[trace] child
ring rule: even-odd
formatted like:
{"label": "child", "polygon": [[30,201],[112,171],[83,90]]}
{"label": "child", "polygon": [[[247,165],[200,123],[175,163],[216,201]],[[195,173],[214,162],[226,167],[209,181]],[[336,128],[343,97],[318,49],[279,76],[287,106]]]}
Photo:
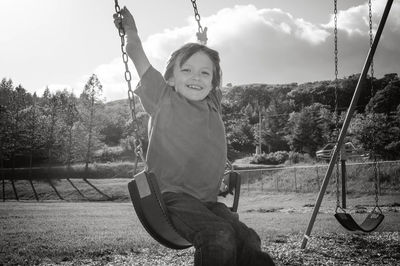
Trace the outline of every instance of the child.
{"label": "child", "polygon": [[133,17],[125,6],[121,11],[121,18],[114,14],[114,22],[118,28],[121,24],[127,36],[126,51],[133,62],[141,80],[135,91],[139,97],[144,108],[150,115],[149,128],[149,141],[147,156],[148,171],[155,174],[171,219],[177,231],[196,247],[194,265],[275,265],[269,255],[261,251],[261,241],[255,231],[240,222],[225,204],[216,201],[220,185],[220,178],[223,174],[226,161],[226,147],[224,126],[220,115],[221,109],[220,103],[222,95],[219,89],[221,81],[220,62],[218,52],[200,44],[188,43],[172,54],[167,64],[164,77],[151,66],[144,52]]}

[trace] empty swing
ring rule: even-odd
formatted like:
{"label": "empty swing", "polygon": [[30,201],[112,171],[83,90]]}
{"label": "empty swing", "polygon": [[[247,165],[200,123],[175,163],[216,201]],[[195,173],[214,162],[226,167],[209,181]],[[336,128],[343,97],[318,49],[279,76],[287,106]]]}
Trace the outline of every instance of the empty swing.
{"label": "empty swing", "polygon": [[[169,218],[168,211],[164,203],[160,189],[155,175],[145,170],[136,174],[139,158],[146,165],[143,153],[142,144],[139,135],[138,130],[140,126],[136,115],[134,95],[131,85],[131,74],[128,67],[128,57],[125,48],[125,33],[122,27],[119,27],[119,35],[121,39],[121,46],[122,56],[125,67],[125,77],[128,87],[128,96],[134,134],[134,141],[135,159],[133,172],[135,177],[128,183],[128,190],[136,213],[141,223],[148,233],[157,241],[161,244],[169,248],[176,249],[183,249],[193,246],[177,232]],[[222,178],[221,187],[219,195],[224,197],[228,194],[234,195],[231,211],[236,213],[238,205],[240,192],[241,178],[239,174],[234,171],[230,162],[227,162],[227,168]],[[200,18],[195,0],[191,0],[194,10],[196,20],[198,24],[198,31],[197,35],[198,41],[205,46],[207,39],[207,28],[203,29],[200,23]],[[120,17],[120,8],[117,0],[115,0],[115,11]],[[145,165],[144,169],[148,168]]]}
{"label": "empty swing", "polygon": [[336,197],[337,195],[335,215],[334,216],[341,225],[345,228],[350,231],[354,231],[371,232],[375,230],[382,222],[384,220],[384,216],[378,202],[379,201],[378,192],[378,181],[379,175],[378,177],[377,162],[375,158],[374,163],[374,181],[375,201],[375,205],[373,209],[359,225],[350,213],[346,212],[346,210],[340,206],[339,193],[339,177],[338,170],[336,170]]}
{"label": "empty swing", "polygon": [[[360,224],[357,223],[351,214],[345,211],[344,207],[340,207],[339,192],[339,160],[336,160],[336,208],[334,216],[341,225],[349,231],[353,231],[372,232],[380,225],[384,218],[382,211],[379,206],[378,201],[378,177],[379,179],[378,173],[376,156],[374,156],[374,179],[375,201],[375,206],[371,212],[367,216]],[[337,36],[337,1],[335,0],[334,3],[334,11],[335,29],[334,27],[335,45],[335,86],[336,116],[338,107],[337,100],[338,81],[337,77],[338,73],[337,68],[338,63]],[[371,47],[373,42],[372,27],[372,5],[371,0],[369,0],[369,25],[370,43]],[[372,86],[373,74],[373,64],[371,60],[371,84]],[[371,85],[371,94],[372,96],[373,89]],[[338,122],[336,118],[336,129]],[[343,190],[342,193],[346,193]]]}

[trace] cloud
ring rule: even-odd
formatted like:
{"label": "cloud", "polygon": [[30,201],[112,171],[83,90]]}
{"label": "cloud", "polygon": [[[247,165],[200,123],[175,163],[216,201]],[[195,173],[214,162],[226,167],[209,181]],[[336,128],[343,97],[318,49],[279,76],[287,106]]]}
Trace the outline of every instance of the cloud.
{"label": "cloud", "polygon": [[[338,30],[339,62],[343,73],[349,74],[361,72],[364,61],[368,53],[369,47],[369,15],[367,1],[364,4],[338,12]],[[396,14],[400,14],[400,3],[394,2],[392,7],[374,57],[374,64],[376,76],[394,72],[399,74],[400,70],[400,52],[398,48],[398,43],[400,43],[400,19]],[[372,9],[373,31],[374,37],[386,4],[385,0],[372,1]],[[333,15],[330,21],[322,27],[326,28],[333,28]]]}
{"label": "cloud", "polygon": [[[208,17],[202,17],[202,25],[208,27],[208,45],[220,52],[221,64],[224,74],[224,83],[242,84],[251,83],[283,83],[333,79],[334,72],[333,59],[333,19],[322,24],[314,24],[304,19],[296,18],[291,14],[279,9],[259,9],[253,5],[238,5],[231,8],[225,8]],[[339,11],[339,73],[340,77],[346,76],[360,72],[369,48],[368,23],[368,8],[366,4]],[[187,25],[179,28],[168,29],[148,37],[144,42],[144,48],[153,66],[163,72],[165,65],[170,53],[186,42],[195,41],[195,34],[197,26],[192,18],[188,18]],[[392,8],[390,17],[377,52],[375,66],[380,74],[399,71],[400,53],[397,47],[400,42],[400,19],[393,15],[400,13],[400,3],[395,3]],[[107,101],[119,97],[126,98],[124,93],[123,66],[120,58],[109,63],[99,66],[95,71],[103,85]],[[377,18],[381,16],[386,0],[375,0],[374,5],[374,25],[376,29],[378,23]],[[137,83],[136,71],[131,67],[135,76],[133,84]]]}
{"label": "cloud", "polygon": [[[125,66],[123,62],[121,56],[108,63],[100,65],[92,72],[96,74],[103,87],[103,96],[105,99],[105,101],[109,101],[121,99],[126,99],[128,96],[128,87],[127,83],[125,79]],[[132,63],[130,61],[128,65],[131,74],[131,88],[134,89],[139,80],[137,76],[136,71]],[[76,84],[76,88],[83,88],[91,75],[91,74],[82,77]],[[129,78],[129,74],[127,74],[127,78]]]}

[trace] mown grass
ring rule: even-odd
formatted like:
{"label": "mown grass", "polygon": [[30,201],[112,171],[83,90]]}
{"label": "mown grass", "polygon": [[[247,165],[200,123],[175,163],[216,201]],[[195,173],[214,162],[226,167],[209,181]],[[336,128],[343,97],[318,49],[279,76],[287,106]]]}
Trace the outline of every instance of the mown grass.
{"label": "mown grass", "polygon": [[[1,223],[0,244],[0,264],[6,265],[11,264],[28,265],[44,263],[51,264],[58,264],[67,263],[82,265],[82,261],[89,259],[99,263],[93,265],[107,265],[107,258],[118,256],[140,256],[144,253],[152,254],[156,253],[174,255],[171,261],[181,256],[192,258],[193,250],[179,251],[168,250],[157,243],[148,235],[139,222],[130,202],[82,202],[48,201],[43,202],[27,201],[8,201],[0,204],[0,219]],[[271,243],[279,243],[280,239],[285,238],[290,235],[301,236],[307,226],[315,197],[315,194],[281,193],[253,193],[249,195],[243,194],[239,210],[240,219],[258,232],[263,240],[263,245],[268,252]],[[334,202],[334,197],[329,195],[324,202],[313,229],[313,235],[332,233],[346,233],[333,218]],[[389,211],[385,213],[387,218],[377,232],[400,232],[400,212]],[[396,202],[396,196],[386,196],[382,199],[386,205]],[[353,198],[350,203],[365,203],[363,198]],[[356,214],[357,219],[363,218],[364,214]],[[172,264],[149,264],[144,265],[174,265]]]}
{"label": "mown grass", "polygon": [[[106,265],[117,258],[129,257],[128,262],[119,265],[190,265],[193,253],[193,249],[178,252],[169,250],[156,243],[145,231],[135,215],[127,190],[127,178],[111,178],[90,179],[91,183],[110,197],[111,201],[96,191],[81,179],[71,179],[85,197],[83,197],[64,179],[49,180],[43,179],[33,181],[40,200],[36,202],[30,183],[26,180],[16,180],[15,185],[17,189],[20,201],[15,201],[14,194],[10,181],[5,182],[6,201],[0,203],[0,265],[64,264],[71,265],[92,265],[83,261],[95,261],[94,265]],[[263,240],[263,247],[281,261],[286,260],[279,246],[282,239],[296,238],[298,243],[307,226],[324,173],[324,166],[317,172],[314,168],[267,170],[260,172],[242,172],[243,180],[239,210],[240,219],[257,231]],[[373,185],[369,172],[363,168],[349,169],[349,188],[348,205],[352,208],[365,207],[370,208],[374,206]],[[396,177],[383,183],[383,195],[379,198],[386,216],[384,222],[378,229],[378,233],[393,232],[400,232],[400,215],[399,211],[400,199],[398,184]],[[327,234],[348,234],[333,218],[336,198],[334,193],[336,185],[331,181],[313,229],[312,235]],[[48,182],[53,183],[64,200],[60,201]],[[145,260],[149,254],[160,259],[157,263]],[[360,221],[366,214],[356,212],[355,217]],[[276,246],[277,250],[269,250],[271,242]],[[288,243],[289,248],[293,249],[293,244]],[[137,261],[140,257],[144,261]]]}
{"label": "mown grass", "polygon": [[144,232],[137,219],[130,204],[126,203],[98,203],[48,202],[44,203],[24,202],[8,202],[1,205],[1,215],[2,231],[1,242],[3,262],[0,263],[25,263],[34,264],[46,258],[51,258],[56,261],[69,260],[78,257],[87,257],[103,255],[112,252],[127,252],[139,246],[150,246],[154,244]]}

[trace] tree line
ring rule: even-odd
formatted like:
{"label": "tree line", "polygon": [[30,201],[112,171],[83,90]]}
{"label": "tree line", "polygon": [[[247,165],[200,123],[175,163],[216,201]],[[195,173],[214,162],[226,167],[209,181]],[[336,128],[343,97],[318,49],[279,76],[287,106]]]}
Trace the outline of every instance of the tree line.
{"label": "tree line", "polygon": [[78,99],[73,93],[64,90],[51,93],[48,87],[39,98],[36,93],[32,94],[26,91],[22,85],[14,86],[11,79],[1,79],[0,89],[0,163],[5,167],[31,166],[44,163],[50,166],[59,163],[70,165],[74,162],[86,162],[86,167],[91,160],[92,152],[100,146],[102,141],[98,130],[99,124],[103,121],[100,110],[104,104],[101,99],[102,86],[96,75],[91,75]]}
{"label": "tree line", "polygon": [[[119,160],[124,156],[132,159],[134,155],[132,151],[133,135],[132,120],[128,100],[122,100],[106,103],[102,99],[102,84],[94,73],[88,80],[79,97],[66,90],[51,93],[47,87],[42,96],[29,93],[22,85],[14,86],[13,80],[4,78],[0,84],[0,161],[3,167],[13,167],[39,165],[70,164],[79,162],[87,165],[95,160]],[[336,81],[323,81],[274,85],[262,84],[252,84],[233,86],[229,84],[222,88],[224,96],[222,104],[223,120],[225,124],[229,155],[231,159],[257,152],[269,153],[283,151],[306,153],[313,157],[316,151],[327,143],[336,141],[360,74],[343,78]],[[397,74],[393,73],[378,79],[369,77],[363,85],[363,91],[357,104],[356,111],[346,136],[346,141],[351,141],[357,146],[386,159],[400,159],[400,81]],[[136,99],[137,118],[141,125],[139,133],[146,150],[147,142],[147,116]]]}
{"label": "tree line", "polygon": [[[360,75],[359,74],[332,81],[321,81],[298,84],[275,85],[257,84],[238,86],[229,86],[225,91],[224,112],[224,119],[227,130],[227,137],[232,150],[253,153],[257,145],[267,153],[278,151],[289,151],[308,154],[313,157],[316,151],[329,142],[335,142],[337,138],[343,123]],[[386,74],[382,79],[368,78],[363,84],[363,91],[357,103],[356,111],[346,136],[346,141],[351,141],[358,147],[363,148],[375,155],[387,159],[399,159],[400,153],[400,82],[397,74]]]}

